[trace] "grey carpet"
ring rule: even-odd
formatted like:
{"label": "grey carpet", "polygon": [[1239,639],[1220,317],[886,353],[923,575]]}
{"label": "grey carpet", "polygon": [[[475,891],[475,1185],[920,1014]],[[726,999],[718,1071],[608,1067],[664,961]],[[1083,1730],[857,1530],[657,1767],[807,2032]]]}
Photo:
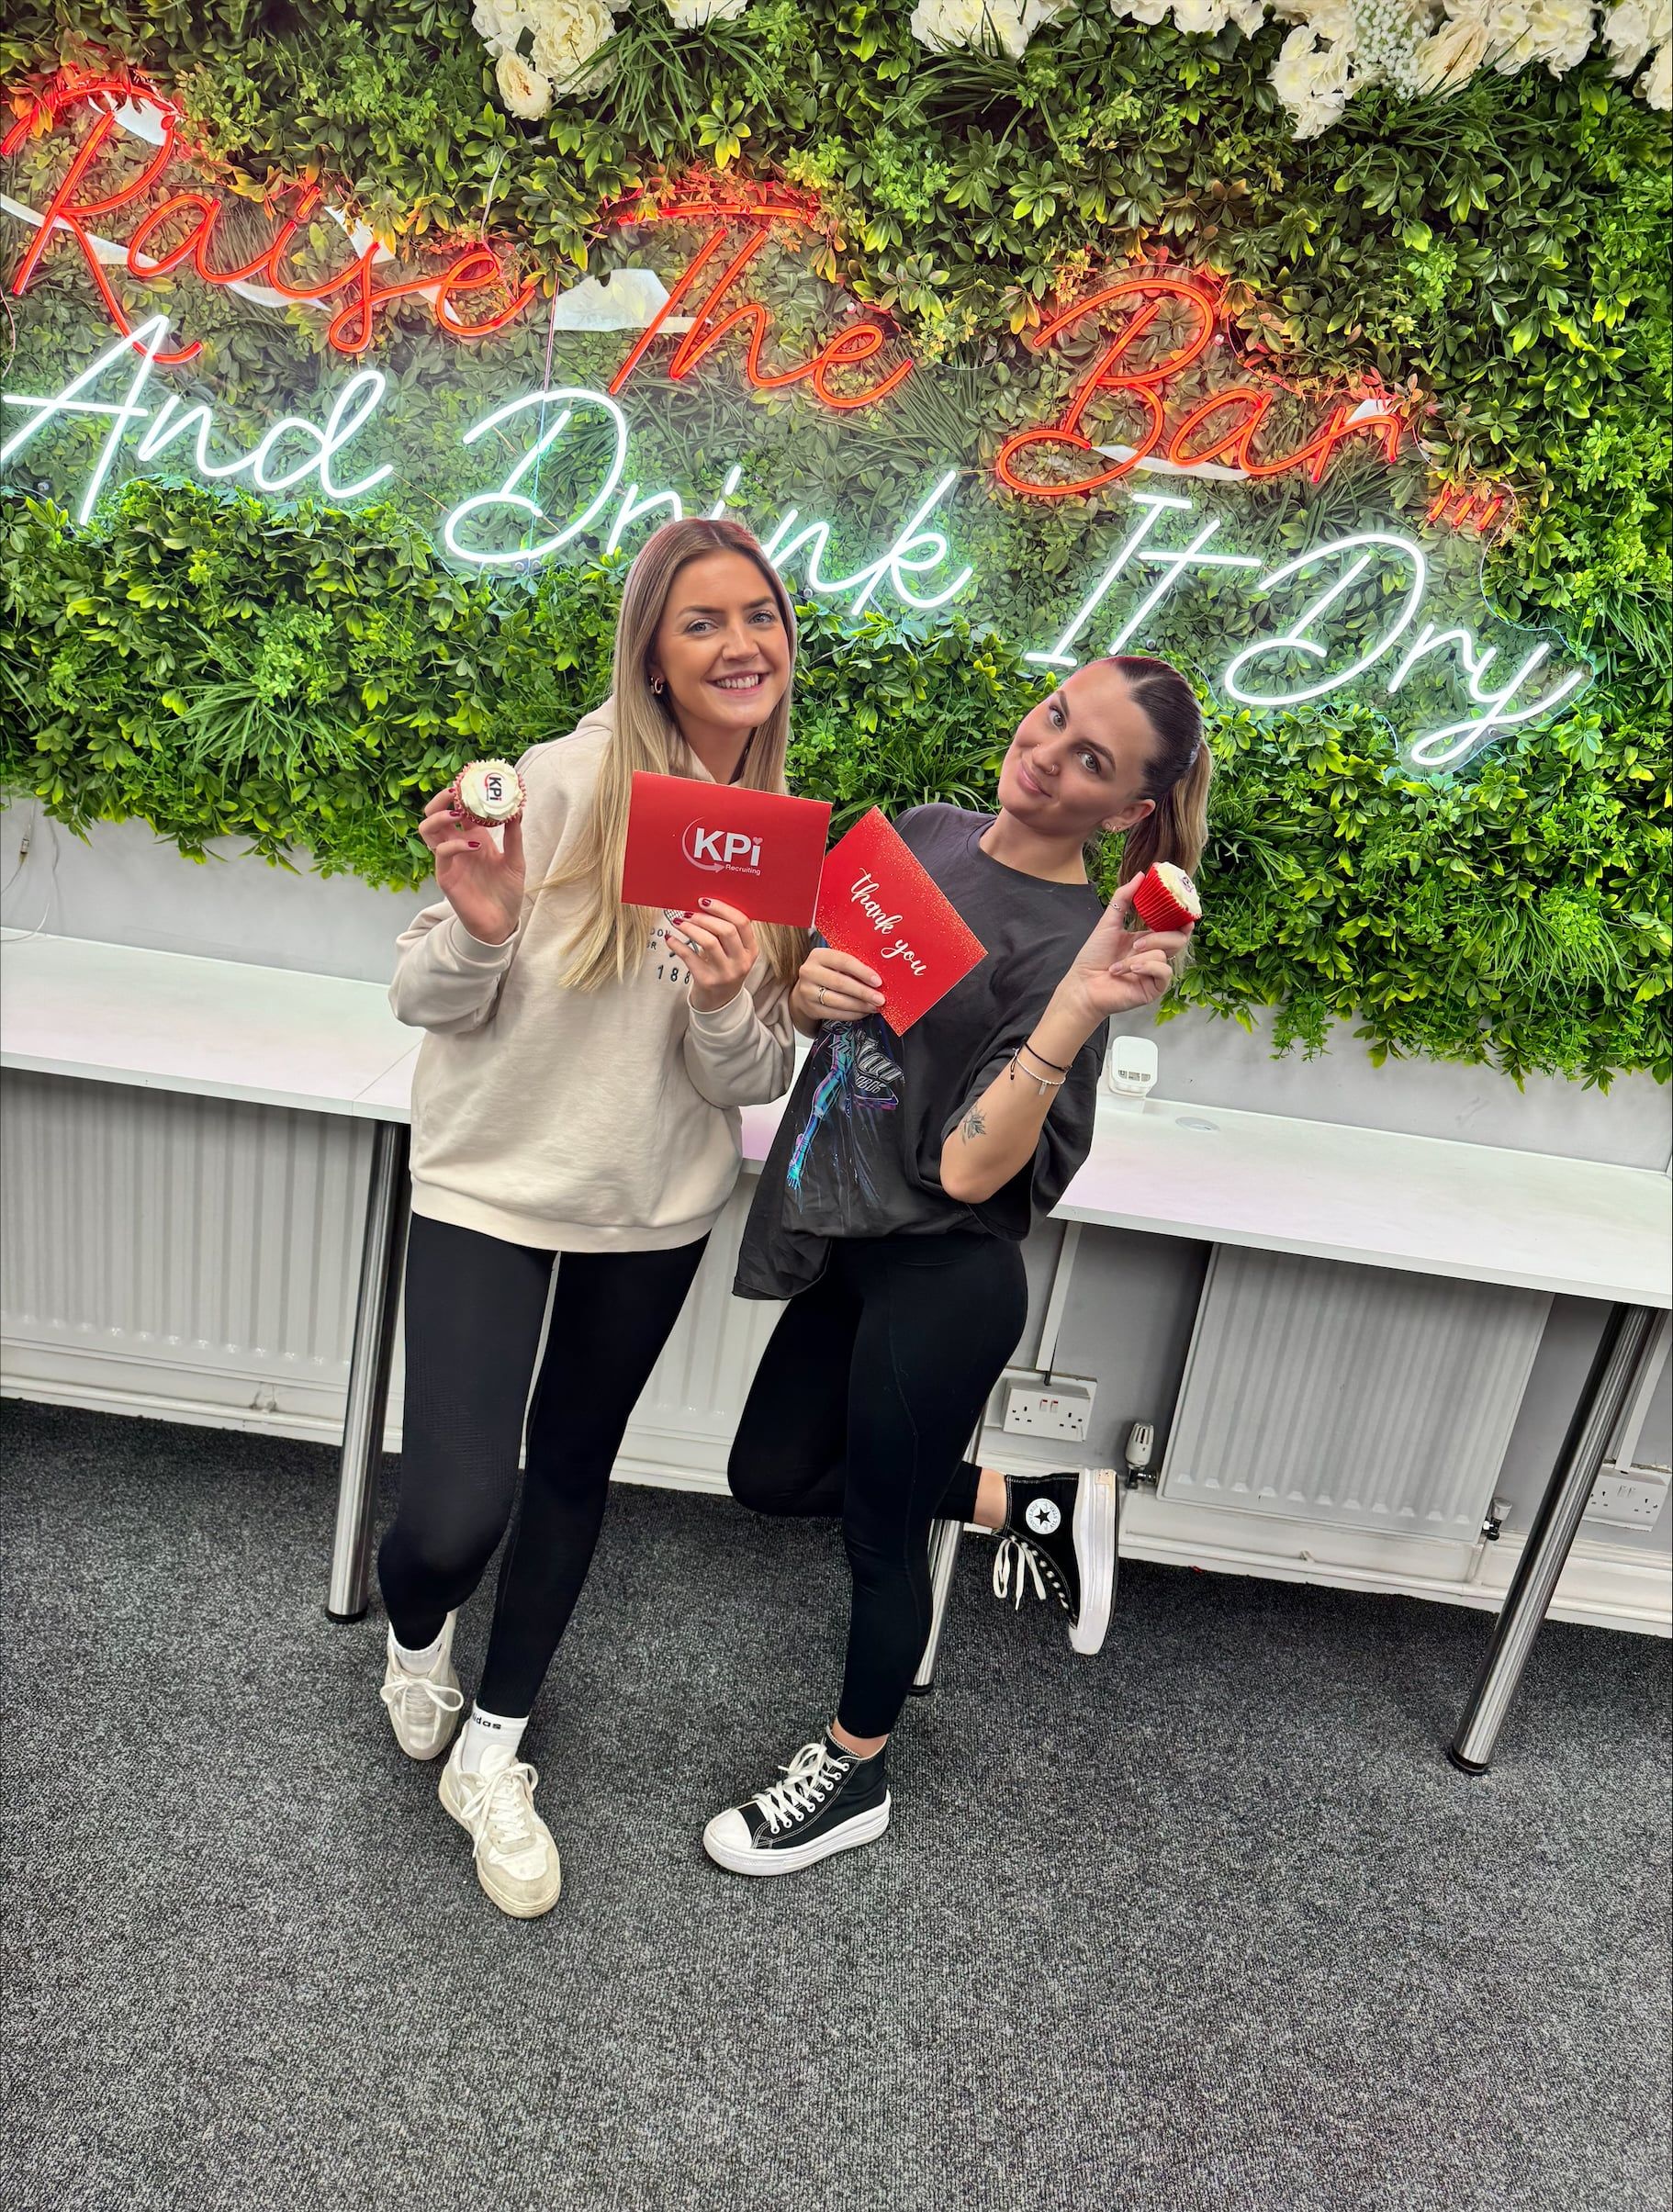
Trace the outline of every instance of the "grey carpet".
{"label": "grey carpet", "polygon": [[[1459,1777],[1439,1752],[1488,1632],[1484,1617],[1421,1603],[1131,1566],[1106,1656],[1074,1660],[1055,1613],[1007,1614],[986,1594],[982,1545],[960,1561],[941,1691],[910,1712],[898,1741],[895,1823],[882,1844],[800,1877],[753,1884],[711,1870],[696,1841],[702,1820],[790,1751],[829,1708],[843,1613],[838,1554],[824,1528],[762,1525],[718,1499],[620,1489],[592,1578],[531,1735],[567,1873],[560,1907],[543,1924],[508,1923],[477,1892],[462,1836],[390,1741],[377,1700],[383,1623],[330,1626],[320,1612],[332,1464],[322,1449],[17,1405],[6,1409],[5,2198],[11,2208],[619,2207],[1365,2212],[1658,2212],[1667,2199],[1668,1947],[1667,1646],[1627,1634],[1547,1628],[1490,1779]],[[481,1599],[461,1642],[468,1684],[482,1638]]]}

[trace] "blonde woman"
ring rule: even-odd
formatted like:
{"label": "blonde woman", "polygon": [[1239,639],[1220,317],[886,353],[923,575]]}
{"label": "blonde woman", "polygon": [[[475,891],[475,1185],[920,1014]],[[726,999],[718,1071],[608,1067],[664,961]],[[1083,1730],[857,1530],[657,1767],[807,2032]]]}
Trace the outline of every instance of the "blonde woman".
{"label": "blonde woman", "polygon": [[[402,936],[391,998],[399,1017],[425,1030],[413,1091],[411,1233],[405,1285],[406,1384],[400,1501],[377,1563],[390,1624],[383,1699],[401,1749],[427,1760],[445,1750],[464,1701],[451,1655],[455,1613],[475,1589],[511,1521],[524,1440],[527,1464],[477,1695],[441,1776],[441,1802],[471,1836],[480,1886],[508,1914],[536,1917],[559,1895],[559,1854],[532,1800],[537,1773],[518,1756],[526,1720],[585,1578],[603,1515],[609,1475],[631,1411],[673,1326],[739,1170],[739,1107],[782,1095],[793,1063],[788,996],[806,939],[707,899],[691,915],[663,915],[620,903],[631,776],[637,769],[781,792],[795,649],[794,612],[778,577],[748,532],[732,522],[691,519],[657,530],[634,560],[623,591],[611,697],[563,740],[535,747],[519,763],[527,795],[522,821],[497,834],[463,824],[455,788],[430,801],[421,825],[443,895]],[[533,1373],[549,1295],[546,1351]]]}

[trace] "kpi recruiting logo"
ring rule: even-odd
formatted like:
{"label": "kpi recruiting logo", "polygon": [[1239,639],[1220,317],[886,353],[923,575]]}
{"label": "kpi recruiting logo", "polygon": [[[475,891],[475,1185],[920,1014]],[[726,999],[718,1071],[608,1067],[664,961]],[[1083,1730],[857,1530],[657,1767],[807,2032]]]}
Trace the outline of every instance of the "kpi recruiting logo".
{"label": "kpi recruiting logo", "polygon": [[682,837],[682,849],[686,858],[697,866],[714,872],[724,870],[751,874],[759,874],[762,839],[741,833],[705,829],[697,822],[689,825]]}

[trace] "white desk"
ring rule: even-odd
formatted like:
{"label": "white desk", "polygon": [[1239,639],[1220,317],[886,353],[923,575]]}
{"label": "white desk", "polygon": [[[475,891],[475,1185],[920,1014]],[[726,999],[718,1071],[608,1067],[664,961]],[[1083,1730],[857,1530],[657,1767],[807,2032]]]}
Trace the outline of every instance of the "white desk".
{"label": "white desk", "polygon": [[[1173,1106],[1153,1099],[1137,1115],[1103,1101],[1093,1151],[1057,1212],[1067,1220],[1600,1299],[1642,1316],[1673,1304],[1673,1187],[1665,1174],[1494,1148],[1221,1109]],[[376,1125],[350,1378],[329,1611],[344,1619],[364,1611],[374,1466],[381,1433],[405,1220],[407,1129],[417,1039],[393,1018],[381,985],[75,939],[1,932],[0,1064],[79,1079],[159,1088],[367,1118]],[[742,1119],[746,1165],[758,1168],[780,1118],[777,1106],[747,1109]]]}

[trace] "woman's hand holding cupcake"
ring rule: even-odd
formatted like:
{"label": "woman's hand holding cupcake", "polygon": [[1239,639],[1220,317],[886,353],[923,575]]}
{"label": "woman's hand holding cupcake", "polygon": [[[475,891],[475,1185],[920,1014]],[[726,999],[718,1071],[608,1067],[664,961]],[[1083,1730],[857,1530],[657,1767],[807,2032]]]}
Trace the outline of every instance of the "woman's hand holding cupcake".
{"label": "woman's hand holding cupcake", "polygon": [[1140,878],[1135,877],[1117,891],[1054,994],[1050,1011],[1053,1035],[1079,1033],[1082,1043],[1110,1016],[1158,1003],[1173,979],[1173,960],[1187,949],[1192,926],[1159,931],[1134,926],[1133,895]]}
{"label": "woman's hand holding cupcake", "polygon": [[468,823],[460,805],[456,784],[451,784],[430,800],[420,825],[420,836],[433,856],[438,885],[466,930],[482,944],[502,945],[514,934],[520,923],[525,880],[521,819],[506,821],[498,842],[490,830]]}

